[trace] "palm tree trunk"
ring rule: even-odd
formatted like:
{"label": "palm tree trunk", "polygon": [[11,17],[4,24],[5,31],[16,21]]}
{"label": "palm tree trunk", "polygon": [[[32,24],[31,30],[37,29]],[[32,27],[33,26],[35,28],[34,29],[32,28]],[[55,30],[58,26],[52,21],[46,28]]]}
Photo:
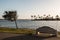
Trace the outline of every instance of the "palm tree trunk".
{"label": "palm tree trunk", "polygon": [[16,29],[18,29],[17,23],[15,19]]}

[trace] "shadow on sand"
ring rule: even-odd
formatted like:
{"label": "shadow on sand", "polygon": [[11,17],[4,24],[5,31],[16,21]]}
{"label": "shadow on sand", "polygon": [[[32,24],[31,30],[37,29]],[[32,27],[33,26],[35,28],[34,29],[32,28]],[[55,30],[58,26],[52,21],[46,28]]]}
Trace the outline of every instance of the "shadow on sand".
{"label": "shadow on sand", "polygon": [[45,38],[34,35],[20,35],[19,36],[9,37],[1,40],[44,40]]}

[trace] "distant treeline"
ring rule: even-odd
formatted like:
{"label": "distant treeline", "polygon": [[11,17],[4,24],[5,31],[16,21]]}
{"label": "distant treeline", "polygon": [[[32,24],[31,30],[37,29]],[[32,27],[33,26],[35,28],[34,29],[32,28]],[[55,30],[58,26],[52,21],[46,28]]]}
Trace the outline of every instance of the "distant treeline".
{"label": "distant treeline", "polygon": [[39,16],[33,15],[31,15],[31,18],[35,20],[60,20],[60,19],[59,15],[56,15],[55,18],[49,14],[49,15],[46,16],[46,15],[41,16],[37,15]]}

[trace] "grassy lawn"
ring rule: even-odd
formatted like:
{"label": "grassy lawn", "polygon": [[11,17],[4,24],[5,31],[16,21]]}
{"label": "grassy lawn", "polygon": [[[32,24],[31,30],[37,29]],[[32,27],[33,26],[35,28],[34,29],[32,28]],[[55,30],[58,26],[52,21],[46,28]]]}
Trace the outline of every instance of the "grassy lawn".
{"label": "grassy lawn", "polygon": [[0,27],[0,32],[4,32],[13,33],[24,34],[29,34],[30,33],[35,34],[36,31],[34,29],[22,28],[17,29],[13,28],[10,28]]}

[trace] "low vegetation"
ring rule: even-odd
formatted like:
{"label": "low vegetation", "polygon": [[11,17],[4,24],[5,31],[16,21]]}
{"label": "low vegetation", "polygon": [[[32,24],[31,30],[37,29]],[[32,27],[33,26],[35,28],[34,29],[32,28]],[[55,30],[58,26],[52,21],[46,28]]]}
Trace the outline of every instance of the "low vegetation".
{"label": "low vegetation", "polygon": [[17,29],[13,28],[8,28],[0,27],[0,32],[5,32],[12,33],[23,34],[34,34],[35,32],[35,30],[26,28],[21,28]]}
{"label": "low vegetation", "polygon": [[60,35],[60,32],[57,33]]}

